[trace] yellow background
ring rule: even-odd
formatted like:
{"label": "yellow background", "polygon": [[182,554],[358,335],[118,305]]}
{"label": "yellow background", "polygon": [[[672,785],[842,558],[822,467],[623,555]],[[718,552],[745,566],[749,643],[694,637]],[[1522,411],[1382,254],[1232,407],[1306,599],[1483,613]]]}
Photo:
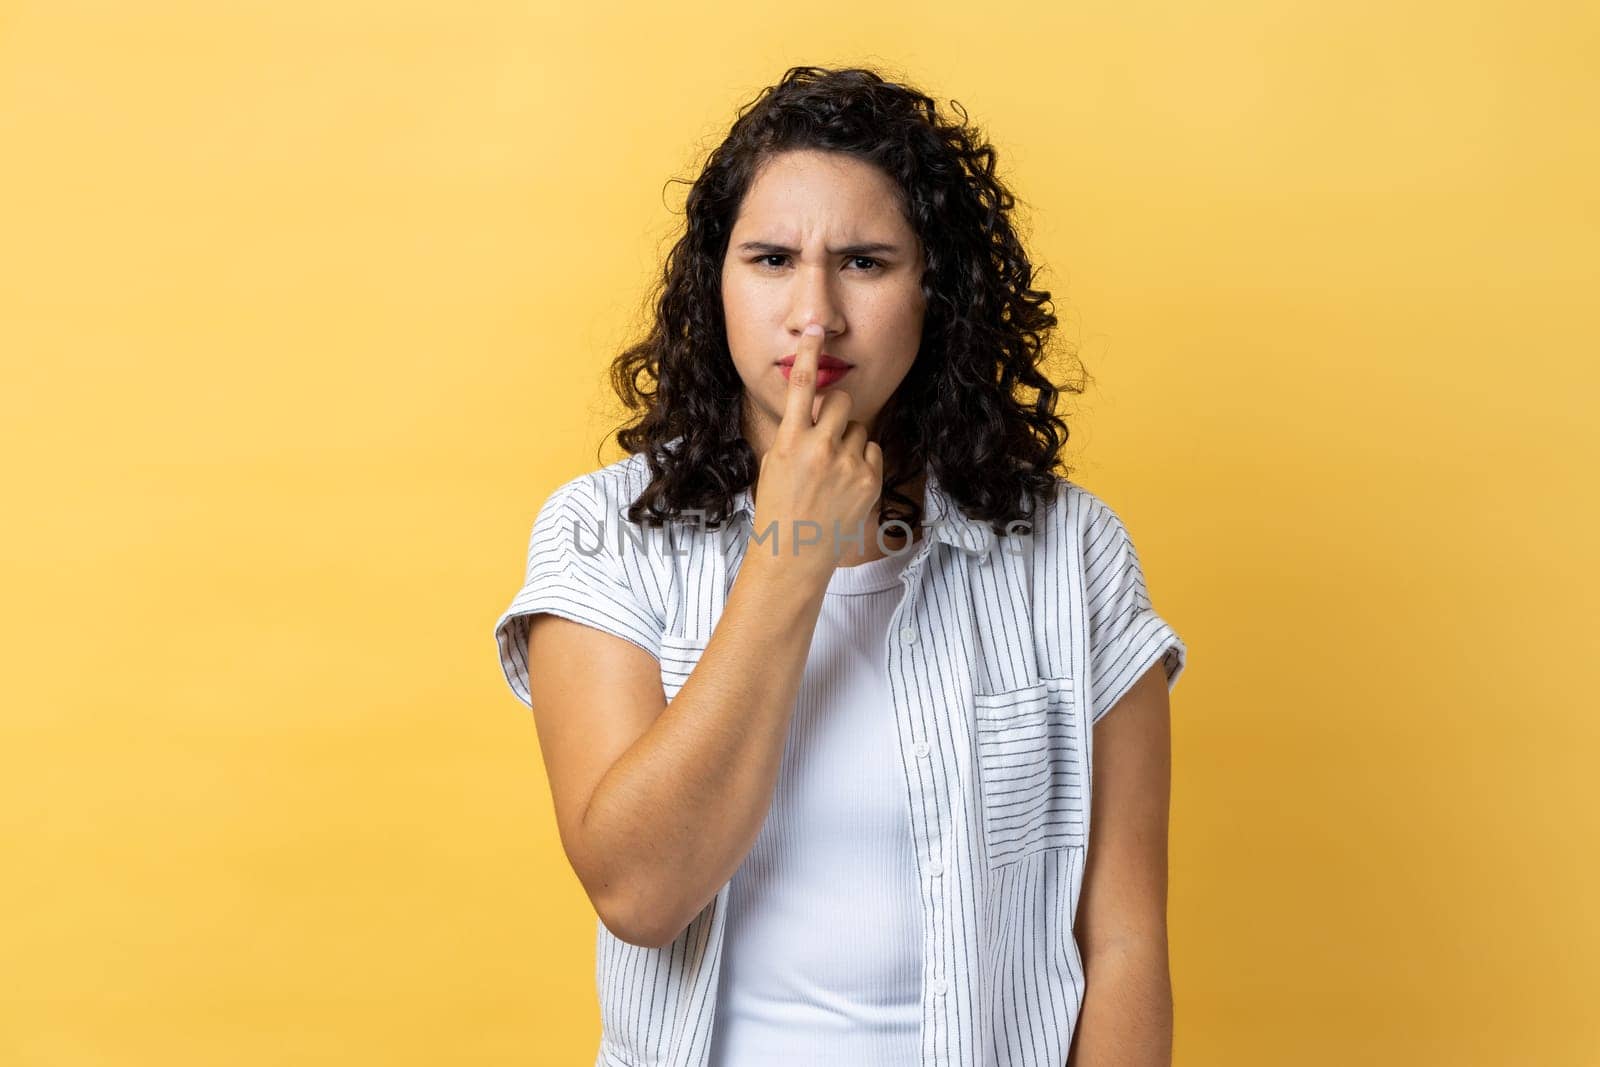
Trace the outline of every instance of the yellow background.
{"label": "yellow background", "polygon": [[1188,641],[1192,664],[1175,693],[1171,919],[1179,1065],[1600,1063],[1596,756],[1596,287],[1600,18],[1591,4],[1383,3],[806,4],[799,7],[270,2],[0,5],[0,394],[4,440],[4,710],[0,725],[0,1061],[8,1065],[589,1064],[598,1038],[591,910],[559,849],[532,720],[499,675],[490,627],[521,581],[529,522],[555,484],[614,459],[605,366],[639,327],[641,305],[679,222],[684,185],[741,105],[791,65],[881,62],[967,110],[992,136],[1062,328],[1098,384],[1071,406],[1073,475],[1123,514],[1140,549],[1156,606]]}

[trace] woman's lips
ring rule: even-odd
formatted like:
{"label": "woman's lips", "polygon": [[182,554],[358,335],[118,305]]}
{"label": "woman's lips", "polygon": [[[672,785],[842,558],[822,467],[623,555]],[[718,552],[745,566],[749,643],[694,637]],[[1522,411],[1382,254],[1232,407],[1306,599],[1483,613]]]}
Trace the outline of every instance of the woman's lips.
{"label": "woman's lips", "polygon": [[[821,389],[833,384],[843,378],[853,368],[849,366],[834,367],[824,366],[819,366],[817,370],[816,388]],[[787,382],[793,364],[788,363],[777,364]]]}

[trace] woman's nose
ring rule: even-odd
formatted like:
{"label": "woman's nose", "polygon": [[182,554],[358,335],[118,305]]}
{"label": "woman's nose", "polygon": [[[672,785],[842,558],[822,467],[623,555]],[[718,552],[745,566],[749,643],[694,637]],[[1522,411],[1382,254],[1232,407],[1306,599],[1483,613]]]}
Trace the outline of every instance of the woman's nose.
{"label": "woman's nose", "polygon": [[825,268],[803,268],[796,273],[792,294],[791,323],[797,331],[814,322],[821,323],[830,334],[837,331],[837,319],[840,309],[837,295],[833,290],[832,278]]}

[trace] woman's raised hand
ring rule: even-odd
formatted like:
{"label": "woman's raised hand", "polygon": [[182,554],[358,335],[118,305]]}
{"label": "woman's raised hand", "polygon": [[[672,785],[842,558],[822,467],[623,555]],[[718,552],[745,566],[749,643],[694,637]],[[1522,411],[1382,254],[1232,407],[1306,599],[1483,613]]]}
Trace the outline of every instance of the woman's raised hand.
{"label": "woman's raised hand", "polygon": [[[876,537],[876,507],[882,491],[884,460],[880,446],[869,439],[865,424],[848,419],[852,404],[850,394],[836,388],[817,396],[816,377],[825,329],[812,323],[803,334],[789,375],[786,406],[773,442],[761,460],[755,505],[755,534],[758,538],[774,524],[775,537],[763,542],[752,539],[747,551],[782,560],[785,574],[825,587],[847,542],[860,534],[863,549]],[[799,544],[800,537],[814,543]]]}

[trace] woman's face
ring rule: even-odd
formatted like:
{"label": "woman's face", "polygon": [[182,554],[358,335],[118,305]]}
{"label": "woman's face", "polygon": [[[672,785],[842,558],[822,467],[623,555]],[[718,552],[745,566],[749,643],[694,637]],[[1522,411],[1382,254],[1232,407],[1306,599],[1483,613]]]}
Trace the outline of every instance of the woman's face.
{"label": "woman's face", "polygon": [[825,326],[822,352],[853,365],[834,384],[819,374],[818,401],[829,391],[848,392],[852,402],[850,419],[864,423],[875,440],[877,415],[909,371],[920,345],[925,305],[920,283],[924,267],[921,244],[900,210],[895,182],[874,166],[843,154],[796,150],[776,156],[760,169],[741,205],[722,268],[721,291],[730,353],[744,385],[744,424],[746,437],[758,457],[765,454],[784,412],[788,379],[780,360],[794,357],[802,331],[813,321]]}

